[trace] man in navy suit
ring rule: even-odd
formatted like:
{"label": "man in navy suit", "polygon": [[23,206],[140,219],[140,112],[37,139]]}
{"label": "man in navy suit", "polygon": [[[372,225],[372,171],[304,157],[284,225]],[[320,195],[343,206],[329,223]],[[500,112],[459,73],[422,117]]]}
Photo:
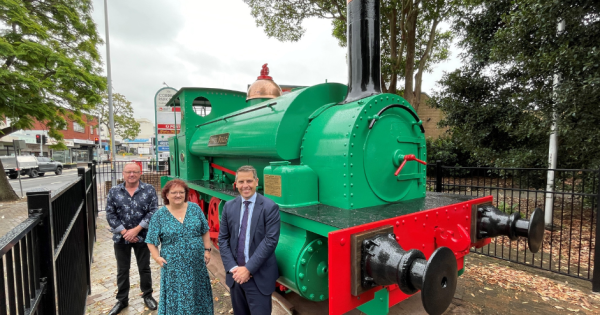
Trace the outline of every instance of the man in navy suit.
{"label": "man in navy suit", "polygon": [[236,183],[240,196],[225,203],[221,217],[219,236],[219,243],[221,256],[226,272],[226,283],[230,288],[234,314],[239,315],[266,315],[271,314],[272,306],[271,295],[275,288],[275,283],[279,275],[277,264],[274,252],[278,242],[280,233],[280,222],[279,207],[271,200],[257,193],[258,180],[256,170],[251,166],[241,166],[236,173]]}

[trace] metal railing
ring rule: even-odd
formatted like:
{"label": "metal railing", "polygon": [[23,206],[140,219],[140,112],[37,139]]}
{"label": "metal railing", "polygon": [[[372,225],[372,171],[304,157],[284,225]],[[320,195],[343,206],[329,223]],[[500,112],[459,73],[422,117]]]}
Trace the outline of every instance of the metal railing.
{"label": "metal railing", "polygon": [[0,269],[4,272],[0,279],[0,313],[13,315],[22,314],[84,314],[85,310],[87,295],[91,293],[91,284],[90,269],[96,232],[97,205],[93,200],[97,188],[94,170],[90,162],[88,169],[78,168],[79,177],[75,180],[56,191],[39,190],[27,192],[28,218],[0,239]]}
{"label": "metal railing", "polygon": [[155,161],[115,161],[108,163],[97,164],[95,170],[97,175],[96,179],[98,187],[97,198],[98,208],[100,211],[104,211],[106,206],[106,199],[109,191],[113,184],[113,179],[117,185],[123,183],[123,176],[122,172],[125,165],[133,162],[138,164],[142,170],[140,181],[152,185],[156,190],[158,198],[158,207],[164,205],[163,201],[160,195],[161,185],[161,176],[169,175],[168,162],[164,161],[159,162],[158,168],[157,172],[157,166]]}
{"label": "metal railing", "polygon": [[[529,252],[525,240],[511,241],[506,237],[498,237],[485,247],[473,251],[477,253],[549,271],[592,281],[595,292],[600,290],[600,260],[595,261],[594,257],[598,250],[596,243],[597,235],[597,221],[600,193],[600,170],[570,169],[507,168],[445,166],[439,162],[428,165],[428,190],[447,193],[477,196],[493,195],[494,205],[501,211],[507,213],[519,212],[522,217],[528,218],[535,208],[546,209],[546,203],[551,200],[553,206],[552,221],[545,232],[543,246],[536,255]],[[548,171],[553,171],[555,175],[553,190],[546,190],[546,180]]]}

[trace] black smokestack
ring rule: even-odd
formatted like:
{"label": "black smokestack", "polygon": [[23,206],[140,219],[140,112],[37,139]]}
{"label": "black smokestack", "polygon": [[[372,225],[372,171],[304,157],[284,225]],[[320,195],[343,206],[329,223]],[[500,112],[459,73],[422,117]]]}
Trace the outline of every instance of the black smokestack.
{"label": "black smokestack", "polygon": [[380,5],[379,0],[349,0],[348,4],[347,19],[347,36],[348,44],[349,80],[347,96],[343,103],[348,103],[373,95],[381,93],[381,69],[380,46]]}

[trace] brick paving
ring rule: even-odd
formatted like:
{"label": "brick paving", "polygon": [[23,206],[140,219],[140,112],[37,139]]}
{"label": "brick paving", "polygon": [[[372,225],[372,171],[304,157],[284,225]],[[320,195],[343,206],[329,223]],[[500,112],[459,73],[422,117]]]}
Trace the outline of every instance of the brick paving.
{"label": "brick paving", "polygon": [[6,202],[0,203],[0,237],[4,236],[8,232],[16,226],[22,222],[28,217],[27,208],[27,204],[26,199],[22,199],[22,200],[14,202]]}

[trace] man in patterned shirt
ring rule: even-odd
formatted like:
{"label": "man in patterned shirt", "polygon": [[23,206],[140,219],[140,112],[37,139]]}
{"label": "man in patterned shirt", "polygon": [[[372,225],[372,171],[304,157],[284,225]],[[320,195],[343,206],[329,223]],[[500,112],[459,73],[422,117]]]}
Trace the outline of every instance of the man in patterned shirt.
{"label": "man in patterned shirt", "polygon": [[140,278],[140,287],[143,293],[143,301],[149,309],[153,310],[157,309],[157,302],[152,296],[153,291],[152,286],[150,263],[150,251],[144,242],[151,217],[157,211],[157,195],[154,187],[140,181],[141,169],[136,163],[127,163],[123,169],[123,183],[111,188],[107,197],[106,216],[113,233],[114,249],[117,262],[117,278],[118,292],[116,297],[118,301],[109,313],[111,315],[118,314],[128,305],[130,284],[129,273],[132,248],[135,254]]}

